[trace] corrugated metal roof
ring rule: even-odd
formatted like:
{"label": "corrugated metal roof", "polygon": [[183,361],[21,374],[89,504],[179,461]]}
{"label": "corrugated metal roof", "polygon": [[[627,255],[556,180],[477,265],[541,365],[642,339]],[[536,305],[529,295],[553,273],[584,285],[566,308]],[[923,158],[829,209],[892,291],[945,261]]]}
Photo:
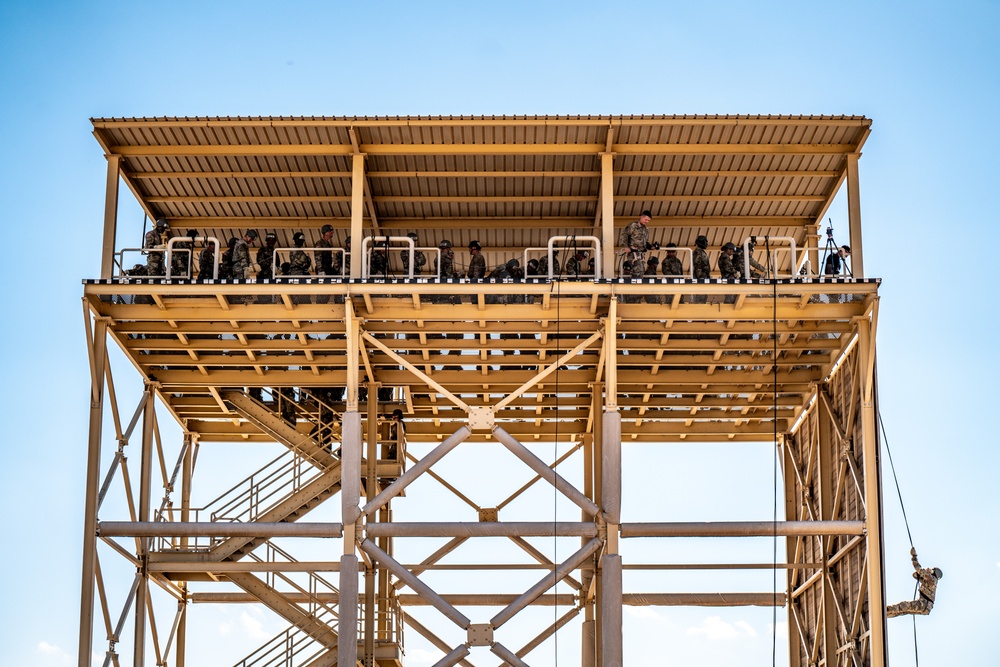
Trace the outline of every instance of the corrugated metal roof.
{"label": "corrugated metal roof", "polygon": [[347,232],[351,211],[351,165],[354,152],[364,152],[368,190],[364,223],[369,230],[373,210],[382,233],[420,231],[422,244],[434,245],[444,237],[461,246],[473,239],[502,250],[543,244],[550,234],[592,234],[599,211],[602,152],[614,152],[614,211],[619,228],[648,208],[653,213],[652,236],[656,241],[690,245],[697,234],[707,233],[713,246],[753,234],[788,235],[803,242],[826,210],[844,178],[846,155],[860,151],[872,122],[861,116],[594,116],[396,117],[123,118],[93,119],[95,136],[109,155],[122,155],[122,174],[150,217],[167,217],[175,228],[210,230],[224,237],[244,228],[276,229],[280,245],[289,245],[292,232],[302,229],[312,241],[324,223],[334,224],[341,239]]}

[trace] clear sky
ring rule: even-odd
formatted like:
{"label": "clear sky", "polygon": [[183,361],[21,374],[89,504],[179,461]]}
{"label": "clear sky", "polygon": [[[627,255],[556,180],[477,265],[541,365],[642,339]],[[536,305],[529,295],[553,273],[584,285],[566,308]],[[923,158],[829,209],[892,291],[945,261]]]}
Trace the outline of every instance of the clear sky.
{"label": "clear sky", "polygon": [[[995,258],[1000,140],[1000,2],[656,2],[642,3],[454,2],[8,2],[0,3],[0,214],[9,256],[0,265],[0,286],[8,311],[0,336],[6,354],[0,398],[4,418],[0,494],[7,516],[0,565],[7,574],[0,620],[0,664],[49,666],[75,663],[89,379],[80,305],[81,279],[98,274],[106,161],[90,133],[90,117],[288,115],[531,114],[859,114],[874,119],[860,164],[867,273],[884,279],[878,331],[880,402],[916,547],[925,565],[939,565],[945,573],[933,615],[916,621],[923,664],[995,664],[1000,661],[1000,520],[1000,447],[989,413],[999,404],[995,301],[999,271]],[[628,617],[634,632],[663,637],[664,664],[730,664],[752,654],[754,664],[770,662],[770,610],[653,611]],[[888,602],[912,595],[907,535],[887,468],[885,515]],[[894,667],[914,664],[910,619],[890,620],[890,661]],[[251,634],[280,626],[257,612],[235,609],[217,627]],[[733,491],[711,501],[738,507],[742,495]],[[410,665],[430,664],[430,657],[414,647]],[[699,490],[673,487],[678,503]],[[133,210],[123,226],[138,228],[142,219]],[[847,232],[842,214],[833,224]],[[766,451],[762,471],[771,474]]]}

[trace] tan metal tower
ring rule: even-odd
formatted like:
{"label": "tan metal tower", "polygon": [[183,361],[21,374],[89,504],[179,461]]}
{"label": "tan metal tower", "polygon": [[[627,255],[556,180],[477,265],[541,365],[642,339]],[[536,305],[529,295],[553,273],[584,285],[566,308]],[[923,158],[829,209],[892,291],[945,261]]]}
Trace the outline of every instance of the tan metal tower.
{"label": "tan metal tower", "polygon": [[[580,642],[583,665],[620,666],[624,605],[779,605],[787,611],[790,665],[885,665],[879,466],[874,417],[874,347],[879,282],[864,275],[857,163],[871,123],[866,117],[607,116],[601,117],[186,118],[93,120],[108,162],[101,276],[84,284],[84,308],[92,379],[79,661],[106,650],[105,664],[203,664],[187,647],[188,620],[201,603],[261,603],[289,622],[288,630],[261,647],[247,646],[241,665],[403,665],[404,633],[418,633],[444,651],[439,665],[534,664],[532,650],[557,631]],[[634,521],[622,507],[622,465],[633,443],[774,442],[784,481],[784,517],[747,522],[679,522],[666,507],[656,522]],[[780,591],[692,593],[622,585],[623,571],[640,583],[645,572],[698,566],[673,562],[631,563],[621,557],[623,540],[699,536],[780,538],[784,557],[774,563],[713,563],[722,569],[778,568]],[[665,258],[671,241],[683,266],[682,275],[621,278],[619,231],[646,209],[652,213],[647,257]],[[545,258],[543,275],[473,280],[450,278],[437,270],[444,239],[451,240],[461,269],[469,242],[479,240],[488,267]],[[853,274],[824,275],[823,216],[846,181]],[[504,469],[523,471],[503,501],[486,505],[474,490],[504,473],[488,464],[467,466],[458,480],[440,471],[450,452],[479,447],[509,457]],[[229,480],[198,476],[198,451],[225,443],[270,443],[277,457],[258,471],[233,458]],[[246,277],[215,279],[223,248],[250,230],[251,262],[269,231],[275,235],[274,278],[252,265]],[[119,184],[126,184],[150,220],[167,219],[174,235],[149,248],[118,230]],[[115,391],[108,344],[119,347],[145,383],[135,411]],[[536,486],[548,486],[576,516],[555,520],[550,507],[526,517],[512,506]],[[560,616],[524,637],[506,623],[537,604],[560,607]],[[724,242],[744,248],[748,279],[723,280],[715,267]],[[106,576],[113,559],[136,569],[132,586],[115,595]],[[691,249],[706,236],[713,277],[694,279]],[[433,479],[457,502],[421,504],[421,484]],[[129,275],[127,268],[161,257],[167,276]],[[309,274],[281,274],[296,252],[309,259]],[[566,260],[581,250],[593,272],[565,272]],[[420,521],[393,520],[401,502],[420,509]],[[157,416],[177,422],[181,438],[164,437]],[[125,514],[108,516],[100,508],[117,493]],[[198,255],[212,241],[216,260],[198,271]],[[437,609],[433,625],[413,616],[420,604]],[[470,572],[458,590],[435,583]],[[333,507],[333,521],[313,520],[310,512]],[[428,259],[421,273],[409,274],[418,251]],[[400,410],[405,430],[389,416]]]}

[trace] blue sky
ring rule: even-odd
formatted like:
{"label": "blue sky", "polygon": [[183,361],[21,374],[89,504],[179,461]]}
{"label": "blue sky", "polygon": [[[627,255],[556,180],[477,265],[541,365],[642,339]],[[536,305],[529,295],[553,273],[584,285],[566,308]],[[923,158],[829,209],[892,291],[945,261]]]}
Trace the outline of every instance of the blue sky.
{"label": "blue sky", "polygon": [[[946,571],[933,615],[917,620],[921,656],[927,664],[996,663],[1000,651],[992,635],[1000,623],[1000,493],[996,489],[1000,450],[989,416],[998,403],[995,299],[998,275],[992,247],[997,219],[1000,1],[972,2],[765,2],[667,3],[508,2],[498,3],[174,2],[0,3],[0,192],[8,258],[0,264],[0,284],[8,314],[0,338],[6,355],[0,392],[4,421],[0,492],[8,518],[0,562],[8,573],[0,629],[0,663],[42,666],[68,664],[76,645],[83,490],[89,384],[80,305],[81,279],[98,273],[106,162],[90,133],[89,117],[219,115],[593,114],[688,113],[861,114],[874,120],[860,165],[867,273],[884,279],[878,333],[881,406],[916,546],[923,560]],[[654,632],[672,632],[686,646],[677,663],[724,661],[732,648],[763,642],[761,662],[770,657],[770,614],[730,612],[679,618],[669,610],[633,622]],[[895,602],[912,594],[906,535],[888,475],[885,508],[888,599]],[[890,620],[890,658],[894,666],[914,664],[910,620]],[[239,608],[221,623],[250,632],[266,620]],[[142,216],[130,210],[122,226],[140,227]]]}

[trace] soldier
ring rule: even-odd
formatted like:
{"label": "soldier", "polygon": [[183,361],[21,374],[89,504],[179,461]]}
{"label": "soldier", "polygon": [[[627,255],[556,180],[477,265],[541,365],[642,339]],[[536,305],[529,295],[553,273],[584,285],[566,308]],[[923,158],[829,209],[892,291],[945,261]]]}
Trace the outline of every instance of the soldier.
{"label": "soldier", "polygon": [[917,599],[887,606],[886,611],[887,618],[892,618],[903,614],[920,615],[926,615],[930,613],[934,605],[937,583],[943,576],[942,570],[938,568],[922,568],[918,560],[915,549],[911,548],[911,561],[915,571],[912,576],[919,582]]}
{"label": "soldier", "polygon": [[[659,265],[659,259],[655,256],[650,256],[647,260],[646,265],[645,274],[655,277],[658,265]],[[660,296],[656,295],[647,295],[644,298],[647,303],[655,303],[657,304],[662,303]]]}
{"label": "soldier", "polygon": [[[335,274],[333,252],[329,250],[323,250],[315,252],[316,264],[316,275],[329,275],[331,276]],[[334,228],[331,224],[322,225],[321,232],[321,237],[316,243],[316,248],[333,248],[332,239],[334,235]],[[329,294],[316,295],[316,303],[321,304],[329,303],[330,298]]]}
{"label": "soldier", "polygon": [[[757,279],[761,277],[766,270],[766,268],[754,259],[752,255],[756,244],[752,236],[748,244],[747,244],[749,251],[750,279]],[[739,274],[740,278],[746,278],[745,271],[747,262],[743,246],[737,246],[733,260],[735,267]]]}
{"label": "soldier", "polygon": [[699,280],[710,278],[711,269],[709,259],[706,250],[708,246],[708,240],[706,236],[701,235],[696,238],[696,249],[694,250],[692,259],[694,271],[694,278]]}
{"label": "soldier", "polygon": [[486,264],[481,252],[481,246],[478,241],[474,240],[469,243],[469,251],[471,256],[467,275],[468,279],[483,279],[486,275]]}
{"label": "soldier", "polygon": [[586,271],[584,267],[583,261],[587,259],[588,253],[582,250],[577,249],[571,257],[566,261],[565,271],[566,275],[571,278],[577,278],[582,275],[586,275]]}
{"label": "soldier", "polygon": [[[425,255],[420,251],[414,249],[413,253],[413,273],[414,277],[419,276],[427,262]],[[407,248],[400,252],[404,273],[409,277],[410,261],[410,250]],[[406,235],[414,242],[415,247],[418,240],[418,236],[415,232],[411,232]]]}
{"label": "soldier", "polygon": [[[705,251],[708,246],[708,241],[707,237],[703,235],[699,235],[696,239],[696,247],[692,256],[693,273],[696,280],[709,279],[711,270],[709,258]],[[691,303],[707,303],[707,295],[702,294],[700,295],[694,295],[691,299]]]}
{"label": "soldier", "polygon": [[681,260],[677,256],[676,243],[668,243],[666,246],[666,256],[661,263],[661,271],[664,276],[683,276],[683,265]]}
{"label": "soldier", "polygon": [[718,262],[718,268],[723,279],[728,280],[739,279],[739,273],[733,263],[733,257],[735,253],[735,244],[728,242],[722,246]]}
{"label": "soldier", "polygon": [[199,255],[199,268],[198,281],[203,282],[214,278],[215,262],[215,245],[214,241],[208,241],[205,247]]}
{"label": "soldier", "polygon": [[369,277],[377,277],[388,278],[388,258],[384,246],[372,248],[370,257],[369,272]]}
{"label": "soldier", "polygon": [[233,279],[232,262],[233,251],[239,239],[235,237],[231,237],[228,242],[228,249],[222,253],[220,262],[219,275],[219,279]]}
{"label": "soldier", "polygon": [[[549,273],[548,256],[547,253],[537,260],[537,275],[540,277],[547,278]],[[553,277],[557,277],[561,274],[560,265],[558,257],[559,251],[553,248],[552,255],[553,259],[552,264],[552,273]]]}
{"label": "soldier", "polygon": [[178,241],[174,243],[171,255],[171,277],[175,279],[188,279],[191,277],[193,244],[198,235],[197,230],[188,230],[186,237],[189,241]]}
{"label": "soldier", "polygon": [[250,257],[249,246],[257,237],[257,232],[254,230],[248,230],[245,234],[242,239],[238,239],[232,254],[232,271],[234,279],[245,279],[249,278]]}
{"label": "soldier", "polygon": [[311,258],[301,249],[305,244],[305,236],[303,232],[296,232],[293,236],[293,244],[296,249],[291,251],[289,259],[289,275],[308,275],[312,262]]}
{"label": "soldier", "polygon": [[649,234],[648,225],[651,220],[651,212],[645,209],[638,219],[628,224],[620,233],[618,241],[619,245],[625,246],[626,259],[630,261],[631,271],[631,277],[635,279],[641,279],[644,275],[646,267],[645,252],[653,247],[648,242]]}
{"label": "soldier", "polygon": [[351,235],[345,237],[345,253],[334,254],[332,262],[332,275],[345,277],[349,278],[351,271]]}
{"label": "soldier", "polygon": [[[438,260],[435,258],[435,272],[441,280],[453,279],[457,279],[458,276],[454,269],[454,253],[452,244],[450,240],[445,239],[439,243],[440,257],[440,265],[438,265]],[[437,298],[435,302],[442,303],[457,303],[461,301],[456,297],[446,296],[442,295]]]}
{"label": "soldier", "polygon": [[268,232],[265,237],[265,244],[259,248],[256,254],[256,262],[258,266],[257,281],[269,280],[273,278],[274,259],[275,247],[277,238],[275,232]]}
{"label": "soldier", "polygon": [[147,275],[152,276],[165,276],[165,249],[170,238],[170,227],[168,221],[163,217],[156,220],[154,228],[146,233],[143,247],[147,255]]}

